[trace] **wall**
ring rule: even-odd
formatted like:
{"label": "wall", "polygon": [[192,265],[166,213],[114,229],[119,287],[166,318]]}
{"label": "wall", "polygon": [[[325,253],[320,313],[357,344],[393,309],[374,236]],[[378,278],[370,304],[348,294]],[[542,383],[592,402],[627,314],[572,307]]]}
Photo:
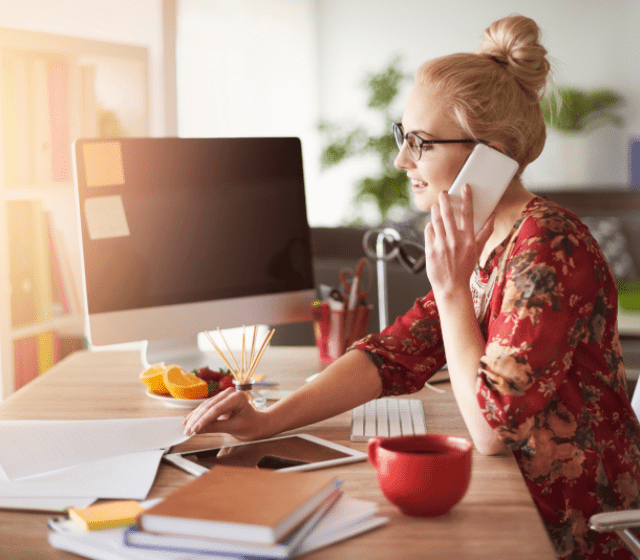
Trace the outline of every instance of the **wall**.
{"label": "wall", "polygon": [[319,172],[318,154],[319,149],[317,129],[318,107],[316,13],[314,0],[233,0],[179,0],[177,34],[179,135],[185,137],[220,136],[293,136],[301,138],[310,220],[314,220],[323,200],[316,182]]}
{"label": "wall", "polygon": [[[425,60],[453,52],[477,50],[485,28],[493,21],[513,13],[520,13],[536,20],[543,31],[543,42],[554,61],[556,83],[586,87],[609,85],[619,90],[627,100],[622,112],[627,120],[623,130],[608,127],[594,133],[587,148],[595,151],[590,163],[599,165],[590,171],[589,181],[604,184],[627,182],[626,154],[629,135],[640,132],[640,43],[637,23],[640,19],[640,3],[634,0],[611,0],[607,2],[592,0],[449,0],[445,2],[435,0],[318,0],[320,112],[323,118],[349,124],[360,122],[370,126],[380,124],[364,110],[366,99],[362,86],[365,74],[382,69],[397,53],[402,56],[404,70],[411,74]],[[320,188],[335,207],[342,208],[342,219],[348,214],[351,185],[374,161],[353,162],[325,172],[320,177]],[[540,160],[532,164],[524,178],[531,186],[554,183],[553,166],[557,165],[557,140],[551,132],[548,146]],[[402,114],[402,106],[398,105],[398,119]]]}
{"label": "wall", "polygon": [[165,130],[164,123],[164,104],[162,74],[162,0],[110,0],[106,3],[101,0],[1,0],[0,5],[0,24],[4,27],[23,29],[84,38],[143,46],[149,48],[150,134],[154,136],[162,136]]}
{"label": "wall", "polygon": [[[288,81],[297,72],[300,77],[293,95],[282,95],[285,101],[269,114],[270,122],[287,111],[305,115],[305,169],[308,175],[310,219],[313,225],[334,225],[349,218],[352,185],[375,161],[350,162],[319,174],[317,162],[320,140],[313,127],[321,118],[346,124],[357,123],[374,126],[377,121],[365,111],[365,93],[362,87],[365,75],[380,69],[396,54],[401,54],[406,72],[411,73],[425,59],[452,52],[476,50],[486,26],[496,19],[515,12],[535,18],[542,28],[544,43],[556,61],[557,82],[588,87],[606,84],[615,86],[628,99],[623,112],[626,119],[624,131],[609,128],[599,131],[593,141],[600,144],[599,159],[607,164],[592,175],[595,181],[603,183],[627,182],[626,149],[628,137],[640,130],[640,32],[636,23],[640,18],[640,3],[635,0],[562,0],[407,0],[271,0],[267,3],[255,0],[233,0],[250,8],[252,4],[273,13],[280,11],[279,22],[288,21],[301,27],[288,49],[296,55],[294,69],[287,74]],[[0,20],[3,26],[23,28],[104,40],[146,45],[150,50],[151,135],[164,135],[162,80],[162,47],[161,0],[111,0],[106,7],[101,0],[4,0],[0,4]],[[205,116],[213,110],[205,90],[200,89],[192,74],[182,85],[194,92],[188,102]],[[529,175],[532,182],[549,180],[553,143],[551,139],[547,149],[539,161],[532,164]],[[260,105],[262,91],[258,86],[245,97],[245,106]],[[202,40],[206,39],[212,16],[203,16],[199,30]],[[215,135],[215,130],[205,128],[206,117],[195,131],[185,135]],[[181,0],[205,7],[216,2]],[[240,34],[236,40],[240,43],[254,38]],[[179,61],[179,73],[188,67]],[[396,111],[401,118],[402,107],[400,103]]]}

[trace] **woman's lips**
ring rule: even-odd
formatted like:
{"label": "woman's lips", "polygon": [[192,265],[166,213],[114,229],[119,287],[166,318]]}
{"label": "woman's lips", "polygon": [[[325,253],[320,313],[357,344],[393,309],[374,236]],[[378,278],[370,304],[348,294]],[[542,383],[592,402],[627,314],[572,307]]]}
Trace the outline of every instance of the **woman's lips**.
{"label": "woman's lips", "polygon": [[422,192],[428,188],[428,184],[420,181],[411,180],[411,185],[412,191],[417,193]]}

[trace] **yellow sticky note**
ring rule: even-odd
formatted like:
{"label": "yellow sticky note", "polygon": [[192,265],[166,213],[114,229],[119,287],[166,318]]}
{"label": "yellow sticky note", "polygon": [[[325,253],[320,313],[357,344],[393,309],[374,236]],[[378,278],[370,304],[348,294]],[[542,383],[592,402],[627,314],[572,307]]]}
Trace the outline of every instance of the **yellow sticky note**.
{"label": "yellow sticky note", "polygon": [[136,500],[123,500],[102,503],[83,508],[69,508],[68,512],[69,518],[73,520],[85,530],[93,530],[117,527],[130,525],[134,523],[137,517],[144,509]]}
{"label": "yellow sticky note", "polygon": [[121,145],[119,141],[105,141],[103,142],[96,142],[86,143],[82,145],[85,167],[86,182],[88,187],[100,187],[112,185],[124,185],[124,169]]}
{"label": "yellow sticky note", "polygon": [[111,195],[87,198],[84,205],[85,215],[90,239],[94,240],[129,236],[130,232],[124,206],[122,196],[118,195]]}

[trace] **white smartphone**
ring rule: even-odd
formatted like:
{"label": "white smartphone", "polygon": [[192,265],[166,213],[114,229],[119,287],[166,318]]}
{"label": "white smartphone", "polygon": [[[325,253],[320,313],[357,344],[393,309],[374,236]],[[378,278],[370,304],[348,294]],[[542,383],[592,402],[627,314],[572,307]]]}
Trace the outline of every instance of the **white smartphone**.
{"label": "white smartphone", "polygon": [[518,163],[513,159],[499,151],[484,144],[477,144],[471,153],[452,184],[449,193],[457,224],[461,228],[461,217],[462,189],[465,183],[469,184],[472,192],[473,208],[474,232],[478,232],[489,218],[518,169]]}

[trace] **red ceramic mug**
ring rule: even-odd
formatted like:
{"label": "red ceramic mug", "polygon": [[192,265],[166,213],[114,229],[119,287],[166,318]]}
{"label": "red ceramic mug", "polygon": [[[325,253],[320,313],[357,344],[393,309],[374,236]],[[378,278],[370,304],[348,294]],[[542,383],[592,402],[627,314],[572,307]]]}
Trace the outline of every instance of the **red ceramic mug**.
{"label": "red ceramic mug", "polygon": [[375,467],[380,487],[385,497],[408,515],[426,517],[442,515],[462,499],[467,490],[470,481],[471,471],[472,443],[463,438],[440,434],[428,434],[390,438],[373,437],[368,441],[368,454],[371,464]]}

